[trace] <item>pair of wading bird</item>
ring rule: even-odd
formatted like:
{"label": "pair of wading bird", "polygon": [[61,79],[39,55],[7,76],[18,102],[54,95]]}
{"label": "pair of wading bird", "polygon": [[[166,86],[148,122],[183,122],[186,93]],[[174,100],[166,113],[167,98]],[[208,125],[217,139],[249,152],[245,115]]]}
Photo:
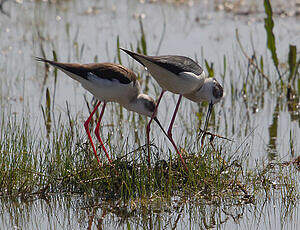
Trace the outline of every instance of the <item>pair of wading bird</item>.
{"label": "pair of wading bird", "polygon": [[[207,128],[212,109],[214,104],[220,101],[223,96],[223,88],[215,78],[207,78],[202,68],[194,61],[188,57],[168,55],[162,56],[147,56],[132,52],[125,49],[121,49],[145,67],[155,79],[161,87],[162,91],[158,99],[157,103],[150,96],[141,93],[140,85],[135,74],[130,70],[118,64],[106,63],[80,64],[55,62],[41,58],[36,58],[36,60],[47,63],[59,69],[75,80],[81,83],[82,86],[90,92],[99,100],[89,117],[84,124],[88,137],[100,167],[102,167],[89,131],[89,122],[102,101],[103,105],[95,130],[95,134],[111,165],[112,161],[109,156],[100,137],[99,132],[100,123],[104,113],[107,102],[117,102],[127,109],[149,117],[151,117],[146,129],[148,149],[148,162],[150,166],[150,126],[153,120],[156,121],[159,126],[170,141],[181,159],[183,166],[187,169],[186,165],[172,137],[172,129],[181,100],[183,96],[195,102],[209,101],[209,106],[203,132],[203,139],[207,132]],[[167,133],[165,131],[157,118],[157,110],[163,94],[167,91],[180,95]]]}

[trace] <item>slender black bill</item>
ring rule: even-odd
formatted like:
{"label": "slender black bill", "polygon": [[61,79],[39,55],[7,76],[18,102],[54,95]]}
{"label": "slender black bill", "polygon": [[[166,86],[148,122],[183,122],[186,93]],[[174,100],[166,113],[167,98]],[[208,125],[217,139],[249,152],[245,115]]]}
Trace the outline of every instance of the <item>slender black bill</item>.
{"label": "slender black bill", "polygon": [[156,122],[162,130],[164,134],[168,137],[168,136],[161,124],[157,118],[157,117],[152,118],[155,120],[153,121],[157,121]]}
{"label": "slender black bill", "polygon": [[206,133],[210,117],[212,112],[213,104],[214,103],[210,102],[208,110],[206,117],[206,119],[204,127],[204,135]]}

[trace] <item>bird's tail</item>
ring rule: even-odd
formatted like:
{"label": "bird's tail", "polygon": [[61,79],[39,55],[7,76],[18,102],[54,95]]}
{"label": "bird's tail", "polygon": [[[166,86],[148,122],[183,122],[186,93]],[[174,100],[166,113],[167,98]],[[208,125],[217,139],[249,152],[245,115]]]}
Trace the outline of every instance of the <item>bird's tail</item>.
{"label": "bird's tail", "polygon": [[79,71],[75,71],[79,68],[74,68],[74,64],[70,63],[63,63],[57,62],[42,58],[38,57],[35,57],[35,60],[38,61],[50,64],[51,65],[56,68],[57,68],[62,71],[70,77],[75,80],[79,82],[82,82],[83,79],[86,79],[86,77],[80,75],[84,75]]}
{"label": "bird's tail", "polygon": [[35,57],[35,60],[38,61],[50,64],[50,65],[60,68],[58,67],[62,68],[61,67],[58,62],[53,61],[38,57]]}
{"label": "bird's tail", "polygon": [[146,59],[146,57],[144,55],[140,54],[127,50],[123,48],[119,48],[126,53],[141,64],[145,67],[146,67],[145,64],[140,60],[142,59]]}

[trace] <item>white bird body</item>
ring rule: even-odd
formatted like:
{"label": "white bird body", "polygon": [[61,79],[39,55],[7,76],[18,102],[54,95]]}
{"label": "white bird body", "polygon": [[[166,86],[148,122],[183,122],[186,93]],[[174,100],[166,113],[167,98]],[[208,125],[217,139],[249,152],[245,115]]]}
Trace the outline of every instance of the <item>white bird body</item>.
{"label": "white bird body", "polygon": [[101,101],[112,102],[116,102],[121,104],[124,105],[131,103],[140,93],[140,87],[139,82],[132,82],[128,84],[120,84],[117,79],[116,81],[115,79],[111,80],[103,79],[99,78],[93,74],[92,73],[88,74],[88,79],[81,82],[82,86],[94,95],[97,99]]}
{"label": "white bird body", "polygon": [[87,79],[80,77],[77,75],[63,69],[59,67],[56,67],[72,78],[81,83],[82,87],[89,91],[92,94],[100,101],[109,102],[116,102],[122,104],[127,104],[140,93],[140,87],[139,82],[132,82],[128,84],[122,84],[116,79],[109,80],[97,77],[94,73],[88,73]]}
{"label": "white bird body", "polygon": [[[176,94],[184,94],[191,93],[196,90],[200,88],[203,85],[205,77],[205,73],[204,71],[199,75],[194,74],[196,73],[188,72],[182,72],[178,74],[175,74],[160,66],[142,57],[139,57],[139,59],[144,65],[151,74],[162,88],[164,90],[166,90]],[[172,84],[169,83],[172,82]]]}
{"label": "white bird body", "polygon": [[95,96],[96,99],[103,102],[117,102],[127,109],[134,112],[151,117],[154,111],[155,105],[154,99],[147,95],[141,93],[141,88],[134,73],[130,70],[120,65],[109,63],[78,64],[70,63],[60,63],[39,58],[38,60],[48,63],[59,69],[76,81],[80,82],[83,87]]}

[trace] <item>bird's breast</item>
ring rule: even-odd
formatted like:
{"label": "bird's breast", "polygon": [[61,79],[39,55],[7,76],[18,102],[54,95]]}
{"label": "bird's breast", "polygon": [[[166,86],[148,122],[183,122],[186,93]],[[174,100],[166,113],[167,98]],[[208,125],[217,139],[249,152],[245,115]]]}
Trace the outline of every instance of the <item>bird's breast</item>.
{"label": "bird's breast", "polygon": [[88,81],[82,82],[82,86],[95,96],[98,100],[103,101],[110,102],[117,102],[121,104],[125,104],[129,102],[132,98],[138,94],[139,90],[138,85],[133,82],[132,82],[128,84],[123,84],[116,80],[101,79],[97,81]]}

